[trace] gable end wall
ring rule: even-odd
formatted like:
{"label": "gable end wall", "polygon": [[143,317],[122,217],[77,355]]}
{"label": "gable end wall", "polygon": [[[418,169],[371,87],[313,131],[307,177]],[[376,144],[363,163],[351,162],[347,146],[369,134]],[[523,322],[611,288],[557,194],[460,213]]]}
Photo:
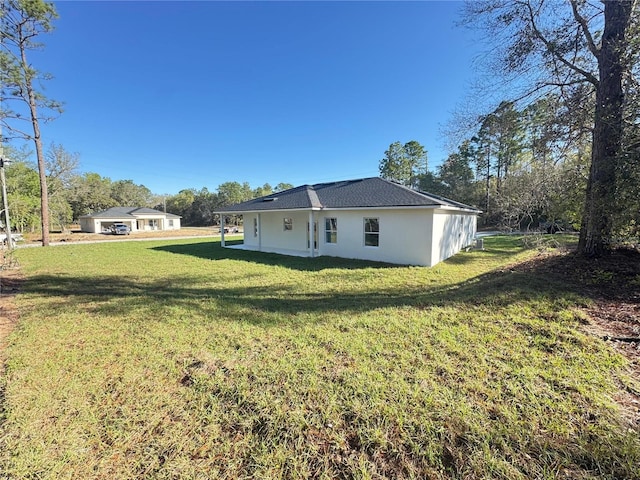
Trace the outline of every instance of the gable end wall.
{"label": "gable end wall", "polygon": [[473,244],[475,238],[477,226],[477,216],[473,214],[458,212],[454,212],[443,210],[436,210],[434,213],[433,248],[431,260],[431,264],[434,265],[454,255],[459,252],[464,248]]}

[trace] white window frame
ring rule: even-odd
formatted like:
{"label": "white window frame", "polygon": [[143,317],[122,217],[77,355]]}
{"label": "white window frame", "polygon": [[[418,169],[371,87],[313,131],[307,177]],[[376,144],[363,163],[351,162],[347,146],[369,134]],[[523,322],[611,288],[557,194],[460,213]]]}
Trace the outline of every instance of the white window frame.
{"label": "white window frame", "polygon": [[330,244],[337,244],[338,234],[337,217],[325,217],[325,243]]}
{"label": "white window frame", "polygon": [[283,217],[283,230],[286,231],[292,231],[293,229],[293,218],[289,217],[285,217],[284,219]]}
{"label": "white window frame", "polygon": [[[380,242],[380,224],[379,217],[364,217],[363,222],[363,229],[364,237],[363,235],[364,247],[379,248]],[[377,227],[377,231],[367,231],[367,228],[371,221],[375,221]],[[376,238],[377,240],[375,245],[367,243],[367,238],[371,239]]]}

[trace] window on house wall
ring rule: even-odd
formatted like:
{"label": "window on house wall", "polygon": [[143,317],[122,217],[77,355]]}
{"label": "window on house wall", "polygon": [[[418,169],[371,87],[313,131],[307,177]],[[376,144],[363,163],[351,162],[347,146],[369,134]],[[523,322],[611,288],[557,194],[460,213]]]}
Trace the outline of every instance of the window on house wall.
{"label": "window on house wall", "polygon": [[171,219],[168,220],[168,225],[169,227],[173,227],[174,225],[174,221]]}
{"label": "window on house wall", "polygon": [[253,219],[253,236],[256,237],[258,236],[258,220],[255,216]]}
{"label": "window on house wall", "polygon": [[365,246],[379,247],[379,218],[364,218],[364,236]]}
{"label": "window on house wall", "polygon": [[293,227],[293,219],[291,218],[284,218],[283,223],[284,221],[284,231],[292,231]]}
{"label": "window on house wall", "polygon": [[149,219],[148,222],[151,229],[156,229],[158,226],[158,220],[156,219]]}
{"label": "window on house wall", "polygon": [[337,218],[325,218],[325,239],[326,243],[337,243]]}

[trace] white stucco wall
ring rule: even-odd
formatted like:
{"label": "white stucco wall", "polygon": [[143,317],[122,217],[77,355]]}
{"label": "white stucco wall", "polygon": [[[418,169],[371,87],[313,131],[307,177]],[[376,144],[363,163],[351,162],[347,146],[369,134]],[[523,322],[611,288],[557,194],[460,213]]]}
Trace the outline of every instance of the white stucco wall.
{"label": "white stucco wall", "polygon": [[[181,227],[181,219],[179,218],[173,218],[169,219],[164,219],[165,230],[179,230]],[[173,226],[169,225],[171,220],[173,224]]]}
{"label": "white stucco wall", "polygon": [[244,245],[253,249],[258,250],[259,242],[259,238],[256,236],[254,236],[254,219],[259,219],[259,214],[255,213],[244,213],[242,222],[243,226],[243,241]]}
{"label": "white stucco wall", "polygon": [[[333,211],[329,210],[319,213],[320,247],[318,252],[322,255],[414,265],[429,265],[430,260],[432,211],[423,209],[417,210],[400,209],[394,210],[383,209],[379,210],[354,210],[350,211],[338,210]],[[365,245],[364,218],[377,218],[379,223],[379,247]],[[337,240],[336,244],[326,243],[325,226],[325,218],[336,218],[338,226]]]}
{"label": "white stucco wall", "polygon": [[[307,250],[307,225],[310,214],[306,211],[283,211],[279,212],[271,212],[251,213],[243,215],[244,244],[253,248],[263,251],[272,251],[287,250],[303,252]],[[284,230],[284,218],[292,218],[292,230]],[[259,232],[258,236],[254,236],[254,219],[259,216]]]}
{"label": "white stucco wall", "polygon": [[477,224],[477,216],[475,215],[443,210],[436,210],[434,213],[434,222],[432,242],[434,246],[431,259],[431,265],[434,265],[452,256],[473,243],[476,232]]}
{"label": "white stucco wall", "polygon": [[[411,265],[432,266],[453,255],[472,243],[476,232],[476,216],[433,209],[365,209],[359,210],[326,210],[312,212],[318,229],[318,247],[314,255],[322,255]],[[309,220],[309,211],[285,212],[247,213],[243,214],[244,234],[244,245],[251,249],[269,252],[311,254],[307,244],[307,224]],[[377,247],[365,245],[364,218],[377,218],[379,223],[379,243]],[[337,243],[326,243],[325,218],[337,218]],[[284,218],[292,218],[294,228],[290,231],[284,231]],[[254,218],[258,218],[258,235],[254,236]]]}

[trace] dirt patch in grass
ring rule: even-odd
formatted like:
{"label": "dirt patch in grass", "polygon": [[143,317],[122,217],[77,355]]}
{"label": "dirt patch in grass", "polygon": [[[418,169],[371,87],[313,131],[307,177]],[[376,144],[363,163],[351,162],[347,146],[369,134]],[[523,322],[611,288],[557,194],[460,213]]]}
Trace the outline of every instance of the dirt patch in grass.
{"label": "dirt patch in grass", "polygon": [[[191,237],[219,235],[220,231],[219,227],[184,227],[178,230],[137,231],[128,236],[117,235],[98,233],[91,233],[83,232],[77,229],[70,230],[66,232],[54,232],[50,233],[49,238],[51,243],[56,243],[58,242],[67,243],[93,241],[103,241],[148,238],[150,239],[155,238],[161,239],[171,237]],[[26,244],[40,243],[42,239],[41,235],[25,233],[24,236]]]}
{"label": "dirt patch in grass", "polygon": [[[20,290],[23,278],[18,268],[2,269],[0,272],[0,372],[2,372],[2,364],[4,361],[4,352],[6,345],[8,336],[14,328],[18,318],[18,314],[14,304],[14,297]],[[0,252],[0,256],[4,259],[4,254]]]}
{"label": "dirt patch in grass", "polygon": [[[594,322],[601,330],[602,336],[611,341],[625,343],[637,347],[640,340],[640,252],[635,249],[616,249],[611,254],[598,258],[589,258],[578,255],[573,250],[565,250],[560,252],[542,253],[533,259],[514,266],[514,270],[527,271],[566,283],[579,293],[593,300],[594,304],[585,310]],[[632,348],[636,355],[640,355],[640,349]]]}
{"label": "dirt patch in grass", "polygon": [[583,330],[610,343],[615,349],[629,360],[630,375],[636,385],[621,386],[618,402],[624,406],[629,418],[636,426],[640,425],[640,250],[633,248],[618,248],[608,255],[598,258],[590,258],[577,255],[574,249],[568,249],[543,252],[532,260],[513,266],[514,270],[531,272],[552,279],[562,281],[582,295],[591,299],[594,302],[583,310],[587,317]]}

